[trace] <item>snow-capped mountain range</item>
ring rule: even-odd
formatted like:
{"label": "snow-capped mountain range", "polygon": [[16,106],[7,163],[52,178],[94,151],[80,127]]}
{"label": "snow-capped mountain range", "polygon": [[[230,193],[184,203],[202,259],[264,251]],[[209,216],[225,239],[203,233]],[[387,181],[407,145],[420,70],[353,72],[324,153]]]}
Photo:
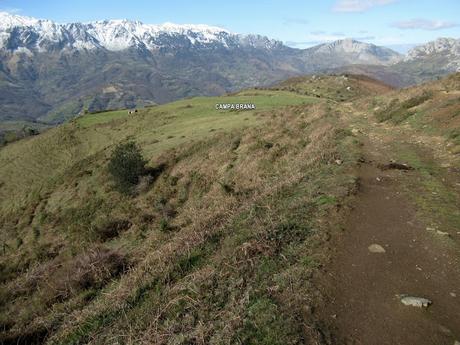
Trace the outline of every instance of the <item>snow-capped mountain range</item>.
{"label": "snow-capped mountain range", "polygon": [[6,49],[10,51],[36,51],[41,52],[59,49],[63,50],[82,49],[93,49],[102,48],[112,51],[118,51],[130,48],[136,48],[154,50],[166,47],[170,48],[187,47],[207,47],[211,46],[232,47],[252,47],[269,49],[279,46],[281,42],[257,35],[243,35],[232,33],[219,27],[204,25],[180,25],[169,23],[156,25],[152,24],[145,24],[139,21],[119,20],[108,20],[85,23],[77,23],[59,24],[49,20],[38,19],[0,12],[0,49]]}
{"label": "snow-capped mountain range", "polygon": [[[171,23],[157,24],[145,24],[139,21],[121,20],[106,20],[83,23],[57,23],[50,20],[21,16],[0,11],[0,49],[12,52],[43,52],[59,50],[88,50],[101,48],[111,51],[119,51],[131,48],[154,50],[165,48],[202,48],[211,47],[240,48],[249,47],[268,50],[276,48],[285,47],[282,42],[259,35],[247,35],[237,34],[216,26],[189,24],[180,25]],[[389,64],[396,63],[402,60],[408,61],[426,57],[433,54],[448,54],[453,57],[460,57],[460,39],[446,38],[440,38],[434,41],[413,48],[404,57],[390,49],[369,44],[350,39],[345,39],[319,45],[305,50],[322,54],[351,54],[361,62],[367,60],[373,64]]]}

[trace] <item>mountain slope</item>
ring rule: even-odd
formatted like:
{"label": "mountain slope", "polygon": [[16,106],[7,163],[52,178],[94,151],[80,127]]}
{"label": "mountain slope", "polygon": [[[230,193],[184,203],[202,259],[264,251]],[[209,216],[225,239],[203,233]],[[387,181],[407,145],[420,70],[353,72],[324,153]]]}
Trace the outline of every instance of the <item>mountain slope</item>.
{"label": "mountain slope", "polygon": [[[337,181],[331,191],[326,185],[345,166],[329,165],[352,142],[334,131],[340,120],[326,116],[327,109],[317,98],[284,91],[248,90],[233,96],[190,99],[143,110],[130,117],[125,111],[86,115],[35,137],[14,143],[0,150],[1,171],[0,201],[1,242],[5,251],[1,253],[2,285],[0,300],[1,340],[6,343],[85,343],[97,332],[101,343],[112,342],[112,332],[128,332],[135,342],[165,343],[164,332],[176,331],[171,340],[193,341],[199,331],[199,324],[192,321],[177,323],[176,314],[208,322],[206,339],[269,339],[277,335],[281,341],[291,342],[301,331],[297,319],[289,317],[288,302],[275,302],[265,291],[272,283],[263,276],[278,271],[288,277],[312,270],[305,249],[311,238],[322,238],[312,214],[330,209],[335,197],[344,194],[352,180]],[[105,166],[113,148],[129,137],[140,145],[150,167],[158,169],[159,174],[138,188],[137,196],[124,196],[114,190]],[[243,328],[235,322],[229,330],[225,325],[246,313],[250,319],[256,310],[259,318],[267,319],[279,303],[287,311],[269,323],[274,327],[258,331],[252,326],[259,322],[255,319]],[[257,111],[221,112],[215,111],[215,103],[242,103],[255,102]],[[199,289],[191,298],[199,303],[191,311],[184,294],[193,284]],[[290,273],[278,253],[288,257],[292,263],[303,257],[295,272]],[[300,115],[309,104],[314,115]],[[136,321],[137,325],[126,324],[124,314]],[[158,312],[162,314],[157,325],[151,324]],[[255,287],[261,290],[244,302]],[[295,189],[300,191],[294,199],[290,196]],[[82,323],[74,323],[76,314]],[[342,159],[352,154],[348,149]],[[277,293],[285,294],[283,286]]]}
{"label": "mountain slope", "polygon": [[[368,182],[386,187],[395,183],[385,202],[404,197],[404,206],[413,205],[423,229],[434,226],[452,234],[442,253],[422,250],[425,258],[440,257],[458,247],[458,174],[459,162],[458,122],[460,78],[458,74],[437,82],[397,91],[363,77],[324,76],[292,79],[266,90],[252,89],[227,97],[189,99],[142,110],[130,116],[124,111],[85,115],[32,138],[17,142],[0,149],[0,239],[1,243],[0,340],[7,344],[103,344],[117,342],[144,344],[199,343],[229,343],[294,344],[303,343],[334,344],[342,317],[319,313],[328,302],[330,284],[324,288],[316,280],[329,260],[334,258],[333,243],[357,227],[351,226],[344,232],[344,221],[367,189],[360,189],[360,167],[375,164]],[[116,145],[132,139],[140,146],[149,168],[131,196],[117,193],[106,166]],[[451,307],[430,310],[429,325],[437,327],[432,334],[419,340],[424,345],[434,338],[449,344],[459,330],[455,318],[439,326],[439,316],[450,316],[456,301],[449,295],[426,289],[436,295],[434,303]],[[215,103],[256,103],[256,111],[215,111]],[[409,172],[379,170],[377,163],[388,164],[391,157],[415,168]],[[394,293],[376,296],[372,278],[360,298],[394,302]],[[378,333],[383,344],[398,334],[416,338],[420,333],[398,330]],[[450,275],[437,283],[437,290],[454,289]],[[366,308],[365,316],[375,316],[379,331],[382,309]],[[409,256],[414,251],[411,239],[397,242]],[[410,225],[391,218],[405,236]],[[441,243],[423,240],[428,249],[438,250]],[[428,318],[420,311],[409,328]],[[353,278],[364,271],[359,267],[352,267]],[[413,274],[424,274],[410,266],[402,266]],[[351,253],[367,252],[367,245]],[[391,322],[399,321],[392,308]],[[361,155],[372,152],[372,162]],[[377,216],[389,210],[373,209]],[[340,331],[355,330],[360,324]],[[359,341],[364,332],[351,339]],[[432,327],[420,329],[423,335]],[[349,285],[337,283],[335,288]]]}

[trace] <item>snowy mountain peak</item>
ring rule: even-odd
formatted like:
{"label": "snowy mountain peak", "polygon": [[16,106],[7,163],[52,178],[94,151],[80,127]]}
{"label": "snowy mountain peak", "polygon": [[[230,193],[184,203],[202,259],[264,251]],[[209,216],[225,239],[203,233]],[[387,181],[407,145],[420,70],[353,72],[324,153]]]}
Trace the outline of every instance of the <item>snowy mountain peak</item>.
{"label": "snowy mountain peak", "polygon": [[30,17],[21,16],[8,13],[9,12],[0,11],[0,29],[2,30],[7,28],[11,28],[17,26],[31,26],[38,25],[40,21],[40,20]]}
{"label": "snowy mountain peak", "polygon": [[448,38],[439,38],[434,41],[429,42],[425,44],[421,45],[415,47],[409,51],[407,56],[407,60],[411,60],[428,56],[434,54],[445,54],[460,57],[460,39]]}
{"label": "snowy mountain peak", "polygon": [[377,46],[373,44],[357,41],[351,38],[344,39],[322,44],[315,47],[311,48],[315,53],[331,56],[332,55],[354,57],[350,61],[351,64],[356,63],[367,63],[379,65],[386,65],[399,62],[402,58],[400,54],[388,48]]}
{"label": "snowy mountain peak", "polygon": [[440,59],[444,59],[448,61],[445,68],[446,70],[454,72],[460,72],[460,39],[448,38],[439,38],[434,41],[429,42],[423,45],[418,46],[410,50],[406,56],[405,61],[422,60],[433,62]]}
{"label": "snowy mountain peak", "polygon": [[214,47],[218,46],[226,48],[243,46],[270,49],[282,44],[262,36],[250,35],[240,35],[232,33],[222,28],[200,24],[189,24],[181,25],[172,23],[156,24],[145,24],[139,21],[134,21],[123,19],[95,21],[86,23],[76,23],[60,24],[50,21],[15,15],[0,11],[0,49],[5,49],[9,51],[45,51],[61,49],[92,49],[101,48],[113,51],[117,51],[132,48],[152,50],[171,47],[173,48]]}
{"label": "snowy mountain peak", "polygon": [[375,50],[377,48],[386,49],[384,48],[378,47],[372,44],[357,41],[351,38],[344,38],[346,39],[337,40],[333,42],[320,45],[318,49],[325,51],[340,51],[348,53],[363,53],[371,50]]}

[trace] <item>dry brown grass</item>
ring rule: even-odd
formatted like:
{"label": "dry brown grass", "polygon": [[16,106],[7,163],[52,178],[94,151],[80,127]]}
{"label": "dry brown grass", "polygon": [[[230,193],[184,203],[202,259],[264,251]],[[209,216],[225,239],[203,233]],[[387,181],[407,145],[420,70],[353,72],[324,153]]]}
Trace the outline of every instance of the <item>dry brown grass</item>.
{"label": "dry brown grass", "polygon": [[[153,204],[163,195],[167,205],[177,211],[168,221],[174,230],[168,233],[162,242],[158,242],[158,234],[154,231],[146,235],[141,261],[128,274],[121,277],[117,285],[82,310],[76,311],[65,320],[60,332],[52,338],[58,341],[75,337],[79,326],[105,315],[119,315],[101,330],[94,343],[103,343],[123,336],[127,343],[170,343],[182,338],[204,343],[219,341],[226,343],[231,342],[244,325],[241,315],[247,313],[249,295],[263,260],[273,260],[283,267],[279,274],[288,276],[292,284],[279,290],[275,287],[264,289],[261,307],[265,308],[265,299],[275,294],[274,300],[288,310],[295,302],[287,288],[300,287],[308,277],[302,267],[288,269],[283,263],[286,246],[299,245],[307,256],[309,246],[297,232],[295,224],[291,235],[282,230],[291,217],[297,217],[289,209],[311,204],[321,192],[322,171],[329,168],[339,156],[335,129],[339,121],[336,117],[327,116],[327,107],[313,108],[312,117],[300,114],[310,109],[300,107],[267,115],[268,119],[264,126],[239,133],[239,146],[235,148],[233,135],[220,135],[209,141],[176,149],[169,170],[154,185],[150,192],[139,198]],[[223,290],[219,294],[235,294],[222,308],[214,309],[209,299],[213,294],[210,281],[215,281]],[[302,219],[293,219],[292,222],[310,222],[314,225],[321,214],[310,214],[307,210]],[[176,308],[193,311],[194,321],[190,323],[175,313]],[[284,205],[298,191],[300,195],[299,204],[288,206]],[[300,137],[308,137],[310,143],[303,147],[297,145]],[[304,331],[301,326],[294,326],[300,328],[291,335],[280,335],[293,339]],[[295,294],[304,302],[307,290],[303,288]],[[184,285],[190,287],[192,294],[183,295]],[[271,142],[274,146],[266,146],[260,142]],[[191,263],[180,265],[184,260]],[[195,288],[202,292],[193,293]],[[157,216],[163,216],[161,209]],[[296,243],[297,235],[301,241]],[[295,276],[301,272],[301,278]]]}
{"label": "dry brown grass", "polygon": [[[1,337],[21,343],[35,339],[55,344],[76,343],[104,344],[117,342],[129,344],[244,343],[297,343],[299,339],[318,336],[309,308],[314,297],[309,281],[312,273],[324,258],[321,247],[337,220],[332,216],[355,185],[352,169],[357,160],[355,139],[345,130],[341,116],[334,104],[301,105],[259,113],[260,126],[213,134],[209,139],[181,144],[157,156],[147,157],[152,167],[164,166],[154,181],[141,182],[136,196],[124,196],[114,191],[105,169],[109,152],[101,152],[77,165],[46,195],[42,194],[26,209],[32,220],[18,233],[13,225],[10,233],[23,241],[24,252],[17,256],[17,268],[3,287],[10,289],[18,286],[17,293],[2,294],[1,323],[7,326]],[[39,249],[44,253],[40,258],[31,255]],[[33,226],[39,226],[40,231],[33,232]]]}

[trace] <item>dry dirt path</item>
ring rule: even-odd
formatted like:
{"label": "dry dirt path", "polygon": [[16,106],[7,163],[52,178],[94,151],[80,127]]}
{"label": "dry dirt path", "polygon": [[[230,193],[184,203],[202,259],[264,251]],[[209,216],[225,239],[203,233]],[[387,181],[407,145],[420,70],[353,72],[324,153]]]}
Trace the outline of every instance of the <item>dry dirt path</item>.
{"label": "dry dirt path", "polygon": [[[326,297],[326,305],[320,308],[321,329],[327,329],[334,344],[393,345],[453,345],[460,340],[460,263],[458,232],[451,233],[451,238],[429,230],[430,224],[419,216],[416,205],[408,195],[405,185],[409,179],[416,179],[419,171],[381,170],[379,164],[388,163],[395,152],[380,139],[383,132],[387,136],[386,141],[404,145],[402,137],[387,128],[383,131],[370,119],[368,126],[360,136],[364,144],[363,148],[365,161],[359,168],[360,188],[343,232],[332,240],[333,253],[331,262],[326,266],[318,284]],[[427,309],[403,305],[397,296],[403,294],[427,298],[433,302]],[[385,253],[372,253],[368,247],[376,243],[385,249]],[[460,182],[458,174],[450,180]]]}

